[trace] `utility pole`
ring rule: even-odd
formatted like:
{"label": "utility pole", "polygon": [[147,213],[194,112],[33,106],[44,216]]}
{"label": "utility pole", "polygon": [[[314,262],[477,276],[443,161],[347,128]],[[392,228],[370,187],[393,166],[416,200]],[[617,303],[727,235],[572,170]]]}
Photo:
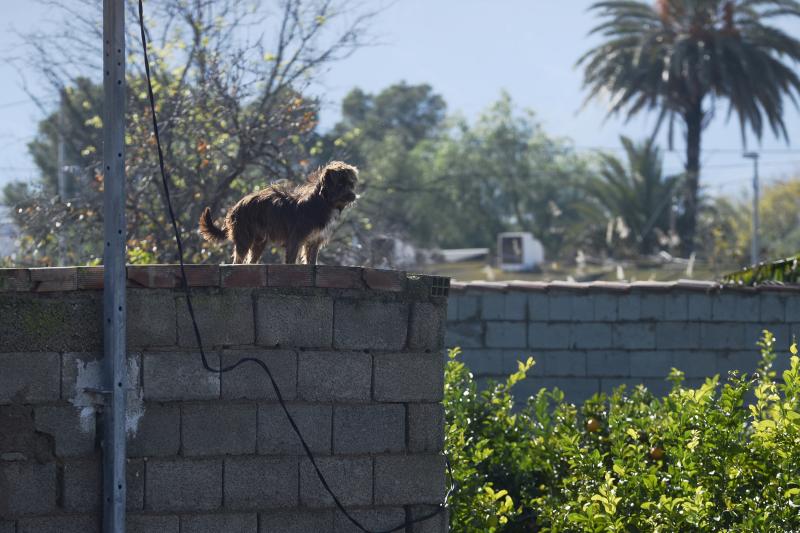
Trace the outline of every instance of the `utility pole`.
{"label": "utility pole", "polygon": [[126,338],[126,280],[125,247],[126,242],[124,145],[125,117],[125,0],[103,0],[104,97],[104,139],[103,143],[104,213],[104,364],[105,375],[103,422],[103,533],[125,533],[126,492],[126,426],[125,422],[127,375]]}
{"label": "utility pole", "polygon": [[[58,123],[57,170],[57,182],[59,201],[63,205],[66,201],[66,173],[65,136],[66,118],[65,114],[66,102],[66,91],[62,88],[60,92]],[[61,227],[58,232],[58,242],[59,254],[58,263],[60,267],[66,265],[66,248],[64,234],[65,228]]]}
{"label": "utility pole", "polygon": [[753,211],[752,228],[751,251],[751,264],[756,265],[759,261],[759,181],[758,166],[759,154],[756,152],[745,152],[742,157],[752,159],[754,164],[753,185]]}

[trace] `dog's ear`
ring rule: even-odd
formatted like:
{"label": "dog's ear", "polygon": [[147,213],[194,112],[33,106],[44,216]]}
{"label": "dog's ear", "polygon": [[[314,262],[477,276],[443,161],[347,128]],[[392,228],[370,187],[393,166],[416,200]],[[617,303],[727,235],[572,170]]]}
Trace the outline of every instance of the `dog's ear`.
{"label": "dog's ear", "polygon": [[317,191],[325,198],[327,198],[327,195],[333,186],[334,170],[330,168],[324,168],[320,173],[317,185]]}

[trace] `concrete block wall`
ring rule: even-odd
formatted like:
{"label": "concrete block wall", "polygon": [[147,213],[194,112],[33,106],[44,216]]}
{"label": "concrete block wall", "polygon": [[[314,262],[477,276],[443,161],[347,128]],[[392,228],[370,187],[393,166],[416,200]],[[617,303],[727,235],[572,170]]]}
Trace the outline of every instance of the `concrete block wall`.
{"label": "concrete block wall", "polygon": [[715,374],[725,377],[731,369],[752,373],[760,356],[756,344],[764,328],[776,335],[778,355],[776,366],[779,370],[788,367],[788,349],[793,337],[800,335],[800,289],[789,287],[765,287],[754,289],[724,287],[710,282],[681,281],[672,283],[531,283],[521,282],[499,283],[480,282],[452,284],[447,317],[446,347],[461,346],[465,361],[479,380],[498,379],[516,370],[518,361],[533,355],[536,364],[528,379],[517,386],[517,396],[524,397],[535,393],[542,387],[560,387],[571,401],[580,401],[597,392],[609,392],[620,384],[635,385],[641,383],[657,394],[665,394],[672,385],[664,379],[673,367],[685,372],[687,384],[694,385]]}
{"label": "concrete block wall", "polygon": [[[292,414],[333,490],[354,515],[369,528],[388,529],[429,511],[444,500],[445,470],[443,455],[443,344],[446,307],[446,280],[391,271],[352,268],[269,265],[200,266],[188,267],[197,317],[211,366],[227,365],[247,356],[268,363]],[[127,496],[129,532],[242,532],[251,533],[356,531],[322,488],[263,371],[250,363],[222,375],[203,370],[175,266],[128,267],[128,428]],[[100,531],[102,478],[101,463],[102,399],[87,389],[102,388],[102,268],[0,269],[0,533]],[[405,531],[446,532],[446,516],[440,515]]]}

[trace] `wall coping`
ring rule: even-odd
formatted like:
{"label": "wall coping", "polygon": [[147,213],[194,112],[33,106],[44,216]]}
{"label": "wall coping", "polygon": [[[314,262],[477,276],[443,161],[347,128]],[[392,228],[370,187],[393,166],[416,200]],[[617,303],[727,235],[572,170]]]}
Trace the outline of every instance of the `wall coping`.
{"label": "wall coping", "polygon": [[[192,287],[248,288],[293,288],[306,287],[404,292],[410,289],[409,285],[420,282],[431,287],[431,296],[447,296],[450,278],[408,273],[404,271],[376,269],[361,267],[292,265],[274,264],[237,265],[229,264],[218,265],[186,264],[187,283]],[[104,266],[80,267],[12,268],[0,268],[0,292],[58,292],[103,289]],[[159,264],[155,265],[130,265],[126,266],[128,287],[172,289],[183,287],[180,268],[178,264]]]}
{"label": "wall coping", "polygon": [[454,279],[450,284],[450,291],[460,293],[471,291],[496,292],[615,292],[621,293],[630,292],[665,292],[674,291],[715,292],[729,292],[752,293],[778,291],[783,292],[800,293],[800,285],[790,285],[778,283],[763,284],[755,287],[718,283],[720,282],[682,279],[677,281],[669,282],[644,281],[636,282],[611,282],[605,281],[583,282],[554,281],[550,282],[524,281],[493,282],[485,281],[460,282]]}

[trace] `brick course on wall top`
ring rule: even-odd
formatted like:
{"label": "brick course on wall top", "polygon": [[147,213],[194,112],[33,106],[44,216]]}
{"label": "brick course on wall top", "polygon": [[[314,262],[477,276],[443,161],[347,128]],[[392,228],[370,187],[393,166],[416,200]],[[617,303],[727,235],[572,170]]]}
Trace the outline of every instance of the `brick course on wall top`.
{"label": "brick course on wall top", "polygon": [[[335,493],[369,528],[389,528],[434,509],[443,500],[445,485],[442,397],[446,284],[439,278],[360,268],[265,265],[208,266],[194,264],[187,269],[199,325],[211,366],[227,365],[246,355],[267,362],[293,415]],[[262,370],[251,364],[223,374],[207,372],[201,365],[176,266],[132,266],[128,268],[128,427],[127,496],[129,532],[355,532],[321,487]],[[92,391],[102,388],[102,267],[45,269],[0,269],[0,533],[100,531],[101,473],[102,398]],[[414,527],[412,531],[445,532],[447,518],[442,514]]]}

